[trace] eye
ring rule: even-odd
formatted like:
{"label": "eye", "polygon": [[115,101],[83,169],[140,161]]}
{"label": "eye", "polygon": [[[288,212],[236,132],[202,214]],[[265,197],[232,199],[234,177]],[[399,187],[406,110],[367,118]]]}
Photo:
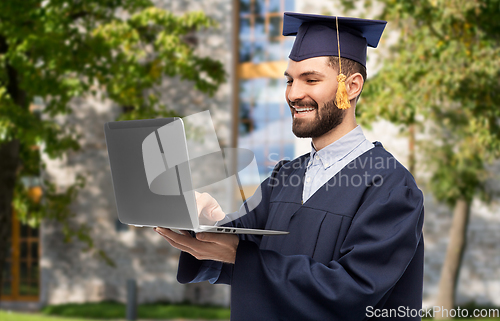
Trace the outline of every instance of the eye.
{"label": "eye", "polygon": [[291,79],[287,79],[286,82],[287,85],[289,85],[293,83],[293,80]]}
{"label": "eye", "polygon": [[308,78],[307,83],[314,83],[320,81],[316,79],[309,79]]}

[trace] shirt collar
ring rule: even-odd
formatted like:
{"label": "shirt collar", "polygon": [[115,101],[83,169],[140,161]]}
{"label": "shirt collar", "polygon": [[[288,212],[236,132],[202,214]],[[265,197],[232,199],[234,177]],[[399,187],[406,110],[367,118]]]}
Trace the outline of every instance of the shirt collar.
{"label": "shirt collar", "polygon": [[[311,142],[311,147],[310,160],[307,167],[313,166],[311,165],[319,161],[323,166],[325,170],[348,155],[366,139],[360,126],[358,124],[357,127],[352,130],[348,133],[336,141],[320,150],[321,151],[316,151],[312,143]],[[316,158],[314,157],[319,156]]]}

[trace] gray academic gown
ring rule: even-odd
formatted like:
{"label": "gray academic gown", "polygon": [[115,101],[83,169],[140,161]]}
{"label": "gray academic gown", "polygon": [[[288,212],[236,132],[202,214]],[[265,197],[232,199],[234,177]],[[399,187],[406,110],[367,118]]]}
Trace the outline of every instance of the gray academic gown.
{"label": "gray academic gown", "polygon": [[231,320],[373,320],[375,315],[384,315],[381,319],[390,320],[390,316],[416,316],[396,320],[419,320],[418,313],[422,303],[423,259],[424,252],[422,230],[424,216],[423,196],[410,173],[377,142],[373,148],[352,161],[302,204],[303,179],[309,155],[305,155],[285,164],[279,163],[271,176],[262,183],[262,201],[252,212],[228,224],[232,226],[290,231],[288,235],[270,236],[241,235],[234,265],[211,261],[199,261],[187,253],[181,253],[177,279],[182,283],[208,281],[231,285]]}

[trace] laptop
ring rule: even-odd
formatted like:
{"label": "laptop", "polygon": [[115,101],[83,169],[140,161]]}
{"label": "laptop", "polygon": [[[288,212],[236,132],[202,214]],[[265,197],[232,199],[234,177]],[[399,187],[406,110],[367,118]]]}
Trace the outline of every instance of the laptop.
{"label": "laptop", "polygon": [[[187,230],[197,232],[208,232],[237,234],[282,235],[290,232],[281,231],[239,228],[200,224],[196,205],[195,190],[202,185],[209,185],[221,179],[220,175],[214,178],[207,174],[207,178],[200,179],[197,185],[192,179],[190,165],[216,160],[210,173],[221,172],[220,167],[224,168],[224,179],[233,178],[242,190],[238,176],[238,168],[230,170],[227,162],[220,163],[220,158],[225,153],[221,150],[209,153],[198,152],[193,148],[193,155],[189,155],[184,121],[180,117],[154,119],[106,122],[104,128],[118,217],[121,223],[141,227],[163,227],[175,230]],[[257,200],[245,202],[240,210],[244,215],[257,205],[260,200],[257,196]],[[199,145],[206,145],[202,138]],[[215,128],[212,134],[215,138]]]}

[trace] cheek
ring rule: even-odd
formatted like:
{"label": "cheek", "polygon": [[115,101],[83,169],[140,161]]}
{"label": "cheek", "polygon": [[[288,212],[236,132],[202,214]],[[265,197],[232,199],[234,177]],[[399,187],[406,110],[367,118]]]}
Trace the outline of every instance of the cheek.
{"label": "cheek", "polygon": [[326,92],[318,92],[316,93],[311,93],[311,94],[310,98],[315,101],[318,105],[320,107],[322,106],[326,103],[330,101],[331,101],[331,96]]}
{"label": "cheek", "polygon": [[323,103],[329,102],[335,99],[337,87],[336,85],[330,85],[328,86],[323,86],[316,91],[315,92],[315,97],[320,101]]}

